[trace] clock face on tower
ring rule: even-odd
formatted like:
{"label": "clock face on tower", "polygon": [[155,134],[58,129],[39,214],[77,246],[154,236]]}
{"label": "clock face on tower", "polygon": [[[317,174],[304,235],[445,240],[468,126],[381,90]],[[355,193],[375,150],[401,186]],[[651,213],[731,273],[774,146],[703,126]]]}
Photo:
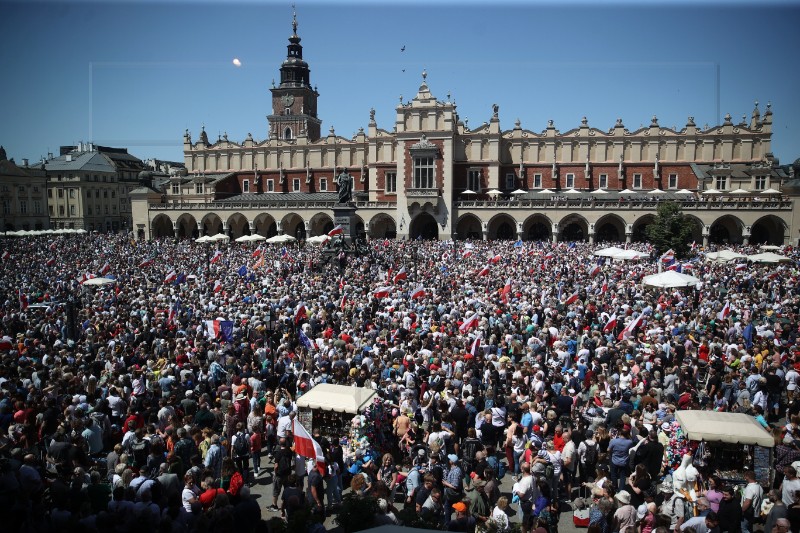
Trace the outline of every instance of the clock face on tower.
{"label": "clock face on tower", "polygon": [[294,96],[290,95],[284,95],[281,97],[281,101],[284,107],[291,107],[295,99]]}

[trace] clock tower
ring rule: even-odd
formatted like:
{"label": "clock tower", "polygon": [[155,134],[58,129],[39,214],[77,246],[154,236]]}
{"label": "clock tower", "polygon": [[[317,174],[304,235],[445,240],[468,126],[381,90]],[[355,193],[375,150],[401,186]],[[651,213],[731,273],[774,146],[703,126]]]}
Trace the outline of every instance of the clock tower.
{"label": "clock tower", "polygon": [[272,96],[272,114],[267,117],[270,126],[269,137],[287,140],[294,140],[303,133],[311,142],[320,138],[321,122],[317,117],[317,99],[319,94],[310,84],[310,70],[307,63],[303,61],[301,39],[297,34],[298,23],[294,12],[292,24],[293,32],[289,39],[287,58],[282,64],[280,70],[280,86],[271,88]]}

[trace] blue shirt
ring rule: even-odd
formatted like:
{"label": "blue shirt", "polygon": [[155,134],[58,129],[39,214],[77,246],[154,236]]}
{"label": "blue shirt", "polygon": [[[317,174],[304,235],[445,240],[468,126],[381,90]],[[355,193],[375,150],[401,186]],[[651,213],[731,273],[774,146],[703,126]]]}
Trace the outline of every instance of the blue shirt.
{"label": "blue shirt", "polygon": [[608,447],[608,451],[611,455],[612,464],[616,466],[627,466],[629,463],[629,450],[633,447],[633,443],[630,439],[626,439],[621,437],[616,438],[611,440]]}

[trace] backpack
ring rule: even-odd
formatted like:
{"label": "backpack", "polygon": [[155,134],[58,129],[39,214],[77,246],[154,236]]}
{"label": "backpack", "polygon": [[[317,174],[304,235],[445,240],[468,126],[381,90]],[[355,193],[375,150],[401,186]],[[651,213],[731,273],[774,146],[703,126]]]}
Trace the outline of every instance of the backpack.
{"label": "backpack", "polygon": [[596,463],[597,457],[598,446],[596,442],[591,445],[587,444],[584,440],[585,448],[585,452],[584,456],[585,460],[585,464],[591,465]]}
{"label": "backpack", "polygon": [[147,458],[149,454],[149,442],[143,439],[136,442],[131,445],[131,454],[133,457],[134,466],[140,468],[144,467],[147,462]]}
{"label": "backpack", "polygon": [[250,440],[248,432],[240,432],[236,437],[234,445],[234,452],[236,457],[244,457],[249,455],[250,449]]}
{"label": "backpack", "polygon": [[281,450],[280,455],[277,466],[277,475],[281,477],[289,475],[292,471],[292,457],[291,450]]}

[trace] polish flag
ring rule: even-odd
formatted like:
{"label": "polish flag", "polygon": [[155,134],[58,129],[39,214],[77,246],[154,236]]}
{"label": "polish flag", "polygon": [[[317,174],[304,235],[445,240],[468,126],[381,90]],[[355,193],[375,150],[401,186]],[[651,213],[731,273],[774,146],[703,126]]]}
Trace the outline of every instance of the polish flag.
{"label": "polish flag", "polygon": [[417,298],[424,297],[426,293],[426,291],[422,284],[418,286],[418,287],[411,292],[410,297],[412,300]]}
{"label": "polish flag", "polygon": [[735,264],[735,270],[738,271],[743,271],[747,269],[747,264],[745,263]]}
{"label": "polish flag", "polygon": [[57,241],[53,241],[49,246],[49,250],[51,251],[55,251],[57,247]]}
{"label": "polish flag", "polygon": [[547,260],[555,258],[553,252],[547,252],[544,257]]}
{"label": "polish flag", "polygon": [[731,314],[731,310],[729,301],[726,301],[726,302],[724,306],[721,311],[717,314],[717,318],[721,321],[726,319]]}
{"label": "polish flag", "polygon": [[489,258],[489,263],[493,264],[497,264],[502,258],[503,257],[499,254]]}
{"label": "polish flag", "polygon": [[601,288],[601,293],[605,294],[608,290],[608,284],[607,280],[604,280],[602,285]]}
{"label": "polish flag", "polygon": [[490,267],[489,265],[485,265],[478,273],[478,277],[483,277],[488,275],[490,271]]}
{"label": "polish flag", "polygon": [[332,230],[328,232],[328,236],[332,237],[336,235],[340,235],[344,233],[344,228],[340,225],[335,226]]}
{"label": "polish flag", "polygon": [[296,418],[293,422],[293,436],[295,447],[295,451],[297,455],[315,460],[317,470],[324,476],[326,473],[326,464],[323,451],[321,446],[307,431]]}
{"label": "polish flag", "polygon": [[343,289],[345,285],[344,279],[345,278],[341,277],[338,284],[339,289],[341,290]]}
{"label": "polish flag", "polygon": [[101,268],[99,271],[100,276],[104,275],[109,272],[111,268],[109,263],[107,261]]}
{"label": "polish flag", "polygon": [[670,249],[663,255],[662,255],[661,259],[662,263],[668,263],[674,260],[675,258],[675,254],[674,250]]}
{"label": "polish flag", "polygon": [[166,275],[164,281],[165,284],[171,283],[177,279],[177,274],[175,270],[173,270]]}
{"label": "polish flag", "polygon": [[679,271],[680,264],[679,263],[675,263],[667,267],[667,270],[672,271]]}
{"label": "polish flag", "polygon": [[27,309],[29,305],[27,297],[21,290],[18,290],[18,297],[20,305],[20,310],[24,311],[25,310]]}
{"label": "polish flag", "polygon": [[55,258],[51,258],[46,262],[46,266],[51,267],[49,266],[54,266],[56,262],[56,260]]}
{"label": "polish flag", "polygon": [[460,332],[465,333],[470,329],[474,327],[477,327],[479,323],[478,314],[476,311],[472,316],[465,320],[459,327]]}
{"label": "polish flag", "polygon": [[153,259],[151,258],[149,258],[138,264],[139,268],[143,268],[152,265],[153,261]]}
{"label": "polish flag", "polygon": [[93,274],[88,273],[84,273],[79,279],[79,283],[82,284],[86,282],[87,280],[96,278],[97,276]]}
{"label": "polish flag", "polygon": [[482,346],[482,331],[478,331],[475,339],[471,346],[470,353],[472,357],[476,357],[478,351]]}
{"label": "polish flag", "polygon": [[392,279],[393,268],[390,266],[388,269],[386,277],[386,283],[390,283]]}
{"label": "polish flag", "polygon": [[564,304],[565,305],[569,305],[575,302],[579,299],[579,294],[577,290],[573,293],[573,294],[568,297]]}
{"label": "polish flag", "polygon": [[340,305],[340,308],[344,311],[346,306],[347,300],[346,294],[343,294],[342,297]]}
{"label": "polish flag", "polygon": [[471,249],[466,249],[462,254],[462,258],[465,259],[471,256],[473,252],[472,251]]}
{"label": "polish flag", "polygon": [[595,265],[594,267],[590,268],[588,274],[589,272],[590,277],[595,277],[601,272],[601,268],[600,265]]}
{"label": "polish flag", "polygon": [[251,254],[252,259],[260,256],[263,254],[263,250],[259,247]]}
{"label": "polish flag", "polygon": [[222,290],[222,284],[220,280],[216,280],[214,283],[213,292],[216,293]]}
{"label": "polish flag", "polygon": [[501,293],[502,301],[504,304],[508,304],[509,300],[509,296],[511,292],[511,278],[508,278],[505,285],[504,286]]}
{"label": "polish flag", "polygon": [[406,280],[407,278],[407,273],[404,265],[394,276],[393,280],[395,284],[396,283],[401,280]]}
{"label": "polish flag", "polygon": [[631,321],[620,333],[618,336],[618,340],[624,340],[628,337],[632,335],[633,331],[639,324],[643,318],[643,314],[639,314],[636,318]]}
{"label": "polish flag", "polygon": [[377,288],[371,293],[377,298],[383,298],[388,297],[391,291],[392,287],[388,286],[384,286],[382,287]]}
{"label": "polish flag", "polygon": [[7,250],[2,253],[2,260],[6,260],[10,258],[10,252]]}
{"label": "polish flag", "polygon": [[297,309],[295,313],[294,319],[295,325],[299,325],[302,321],[307,319],[307,315],[306,308],[303,304],[300,304]]}
{"label": "polish flag", "polygon": [[609,319],[607,323],[604,325],[603,330],[604,333],[608,333],[612,331],[616,327],[617,321],[617,317],[615,312]]}
{"label": "polish flag", "polygon": [[221,250],[216,250],[214,254],[210,260],[210,264],[213,264],[220,260],[222,256],[223,255]]}
{"label": "polish flag", "polygon": [[687,270],[691,271],[694,269],[694,265],[691,263],[683,263],[681,267],[683,271]]}

